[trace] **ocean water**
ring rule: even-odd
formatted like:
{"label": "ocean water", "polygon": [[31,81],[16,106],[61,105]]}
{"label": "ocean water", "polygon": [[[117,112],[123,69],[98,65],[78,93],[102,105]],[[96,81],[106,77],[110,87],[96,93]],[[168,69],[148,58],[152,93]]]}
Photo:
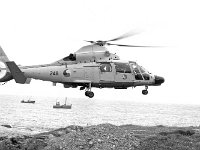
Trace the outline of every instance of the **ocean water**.
{"label": "ocean water", "polygon": [[[110,123],[116,125],[131,124],[138,125],[153,126],[157,125],[174,126],[200,126],[200,105],[188,105],[166,104],[141,103],[130,101],[116,101],[96,100],[84,98],[82,99],[68,98],[68,102],[72,104],[72,109],[53,109],[53,105],[57,102],[55,97],[33,97],[31,98],[37,102],[34,104],[19,103],[24,98],[28,99],[28,97],[16,96],[0,96],[0,125],[7,124],[12,126],[11,130],[0,126],[0,133],[11,132],[15,132],[26,134],[32,134],[49,131],[56,128],[65,127],[69,125],[82,125],[80,126],[94,125],[104,123]],[[64,102],[64,98],[60,98],[59,100],[62,105]]]}

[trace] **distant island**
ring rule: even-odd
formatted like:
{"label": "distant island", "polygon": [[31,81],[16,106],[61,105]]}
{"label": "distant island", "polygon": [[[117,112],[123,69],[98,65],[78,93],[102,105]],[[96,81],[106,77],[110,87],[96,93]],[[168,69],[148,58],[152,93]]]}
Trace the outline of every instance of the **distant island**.
{"label": "distant island", "polygon": [[129,125],[125,125],[117,126],[110,124],[98,124],[100,125],[84,126],[86,127],[72,125],[64,128],[60,128],[52,131],[28,136],[24,135],[13,137],[8,137],[6,136],[0,137],[0,150],[26,150],[24,149],[31,150],[81,150],[191,150],[196,150],[200,149],[200,127],[192,127],[194,126],[186,127],[170,127],[161,125],[155,126],[147,126]]}

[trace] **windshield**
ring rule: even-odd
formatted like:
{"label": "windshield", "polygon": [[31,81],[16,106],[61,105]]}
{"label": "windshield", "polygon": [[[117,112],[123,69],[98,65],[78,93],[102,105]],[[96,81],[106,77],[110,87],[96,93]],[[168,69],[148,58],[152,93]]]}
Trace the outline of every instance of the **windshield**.
{"label": "windshield", "polygon": [[144,67],[140,66],[141,73],[146,73],[150,74],[149,71],[147,71]]}
{"label": "windshield", "polygon": [[133,63],[132,62],[133,71],[135,75],[135,79],[138,80],[149,80],[150,78],[149,74],[150,74],[144,67],[137,65],[139,64]]}

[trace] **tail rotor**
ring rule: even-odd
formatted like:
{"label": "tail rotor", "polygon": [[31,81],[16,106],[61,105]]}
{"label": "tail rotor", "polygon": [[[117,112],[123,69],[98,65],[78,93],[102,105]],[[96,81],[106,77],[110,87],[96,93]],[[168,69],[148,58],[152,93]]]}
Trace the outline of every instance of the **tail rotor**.
{"label": "tail rotor", "polygon": [[0,82],[6,82],[12,79],[12,76],[8,68],[7,67],[6,62],[10,61],[9,60],[5,53],[1,47],[0,45]]}

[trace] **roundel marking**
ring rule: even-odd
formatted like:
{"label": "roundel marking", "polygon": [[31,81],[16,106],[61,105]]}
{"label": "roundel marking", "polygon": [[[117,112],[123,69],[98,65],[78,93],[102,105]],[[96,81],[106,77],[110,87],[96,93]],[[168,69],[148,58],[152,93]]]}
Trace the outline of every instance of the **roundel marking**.
{"label": "roundel marking", "polygon": [[63,75],[66,77],[70,77],[71,72],[69,72],[71,71],[67,69],[63,71]]}
{"label": "roundel marking", "polygon": [[0,61],[0,79],[1,79],[6,75],[7,71],[6,70],[6,66],[4,62]]}

